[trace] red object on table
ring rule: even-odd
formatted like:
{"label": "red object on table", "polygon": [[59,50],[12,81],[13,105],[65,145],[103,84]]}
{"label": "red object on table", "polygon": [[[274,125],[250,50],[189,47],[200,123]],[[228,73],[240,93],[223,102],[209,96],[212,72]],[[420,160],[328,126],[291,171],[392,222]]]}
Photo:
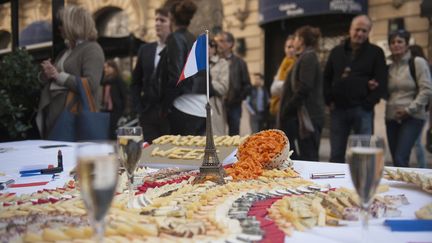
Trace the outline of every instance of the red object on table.
{"label": "red object on table", "polygon": [[263,239],[259,242],[265,243],[284,242],[285,235],[283,231],[281,231],[275,223],[267,218],[267,213],[268,215],[267,209],[271,207],[274,202],[281,199],[283,197],[277,197],[269,199],[255,202],[250,209],[247,216],[255,216],[260,223],[260,227],[265,233]]}
{"label": "red object on table", "polygon": [[49,181],[42,181],[40,182],[25,183],[17,184],[16,183],[9,186],[9,188],[13,188],[28,187],[37,186],[41,186],[45,185],[49,183]]}

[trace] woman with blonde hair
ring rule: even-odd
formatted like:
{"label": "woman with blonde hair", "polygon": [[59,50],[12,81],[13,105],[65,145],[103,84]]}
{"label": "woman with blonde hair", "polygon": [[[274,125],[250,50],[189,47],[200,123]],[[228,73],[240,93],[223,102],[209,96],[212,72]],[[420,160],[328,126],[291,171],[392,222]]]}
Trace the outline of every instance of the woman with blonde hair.
{"label": "woman with blonde hair", "polygon": [[[41,62],[42,70],[39,75],[39,79],[44,86],[41,92],[37,120],[38,127],[42,137],[51,139],[62,140],[54,135],[49,135],[59,116],[66,107],[66,103],[68,95],[71,91],[76,94],[77,90],[77,76],[86,79],[93,99],[97,98],[98,89],[100,86],[104,65],[104,54],[102,49],[96,41],[97,35],[97,31],[95,27],[95,23],[90,13],[82,7],[67,5],[59,12],[58,17],[61,23],[59,28],[67,47],[52,63],[50,59]],[[93,100],[96,105],[98,103]]]}

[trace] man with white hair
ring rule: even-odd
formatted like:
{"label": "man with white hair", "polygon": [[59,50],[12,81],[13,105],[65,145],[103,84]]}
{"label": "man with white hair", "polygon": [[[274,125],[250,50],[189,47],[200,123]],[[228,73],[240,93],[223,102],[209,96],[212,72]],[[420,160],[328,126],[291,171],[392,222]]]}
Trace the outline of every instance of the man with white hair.
{"label": "man with white hair", "polygon": [[[330,134],[331,154],[330,161],[344,163],[347,141],[352,129],[355,134],[372,134],[373,128],[373,115],[374,107],[385,93],[387,78],[387,71],[384,53],[380,47],[370,43],[368,39],[372,26],[372,20],[366,15],[360,15],[353,18],[349,32],[349,38],[342,43],[331,50],[324,72],[324,95],[326,104],[330,110],[331,119]],[[372,83],[375,87],[371,87]]]}

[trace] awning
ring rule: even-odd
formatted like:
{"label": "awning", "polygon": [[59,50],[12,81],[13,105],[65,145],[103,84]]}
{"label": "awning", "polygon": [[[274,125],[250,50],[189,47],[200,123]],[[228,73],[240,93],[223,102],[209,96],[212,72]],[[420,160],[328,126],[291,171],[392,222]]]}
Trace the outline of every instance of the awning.
{"label": "awning", "polygon": [[421,14],[422,17],[432,17],[432,1],[430,0],[423,0],[420,6]]}
{"label": "awning", "polygon": [[367,13],[368,0],[260,0],[259,2],[260,24],[264,24],[278,20],[289,18],[307,16],[326,14],[358,14]]}
{"label": "awning", "polygon": [[45,21],[35,21],[22,30],[19,37],[19,45],[21,46],[25,46],[44,42],[51,41],[52,39],[52,27],[50,23]]}
{"label": "awning", "polygon": [[108,58],[134,56],[136,55],[141,44],[145,44],[146,43],[133,35],[123,37],[98,37],[97,41],[103,49],[106,58]]}

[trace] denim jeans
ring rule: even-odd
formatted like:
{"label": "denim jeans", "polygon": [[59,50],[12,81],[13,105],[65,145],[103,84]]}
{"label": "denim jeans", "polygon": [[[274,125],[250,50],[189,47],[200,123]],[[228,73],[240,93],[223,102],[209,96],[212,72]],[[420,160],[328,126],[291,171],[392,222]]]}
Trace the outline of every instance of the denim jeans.
{"label": "denim jeans", "polygon": [[330,161],[334,162],[343,163],[345,162],[345,155],[348,138],[352,130],[356,134],[372,134],[373,126],[373,111],[369,111],[360,106],[350,108],[336,108],[331,111],[330,139],[331,150]]}
{"label": "denim jeans", "polygon": [[414,148],[416,155],[417,163],[417,167],[422,168],[426,168],[427,164],[425,154],[425,150],[424,146],[421,141],[421,132],[420,135],[417,139],[415,143]]}
{"label": "denim jeans", "polygon": [[410,154],[413,147],[422,130],[425,121],[423,120],[410,117],[400,122],[393,120],[386,121],[387,138],[389,146],[393,161],[394,166],[399,167],[408,167],[409,165]]}
{"label": "denim jeans", "polygon": [[230,136],[239,135],[240,124],[240,120],[242,112],[242,108],[240,103],[239,105],[231,105],[226,107],[227,113],[227,119],[229,131],[229,134]]}
{"label": "denim jeans", "polygon": [[257,114],[251,115],[250,116],[250,123],[251,131],[252,133],[256,133],[264,129],[265,119],[265,112],[258,112]]}

